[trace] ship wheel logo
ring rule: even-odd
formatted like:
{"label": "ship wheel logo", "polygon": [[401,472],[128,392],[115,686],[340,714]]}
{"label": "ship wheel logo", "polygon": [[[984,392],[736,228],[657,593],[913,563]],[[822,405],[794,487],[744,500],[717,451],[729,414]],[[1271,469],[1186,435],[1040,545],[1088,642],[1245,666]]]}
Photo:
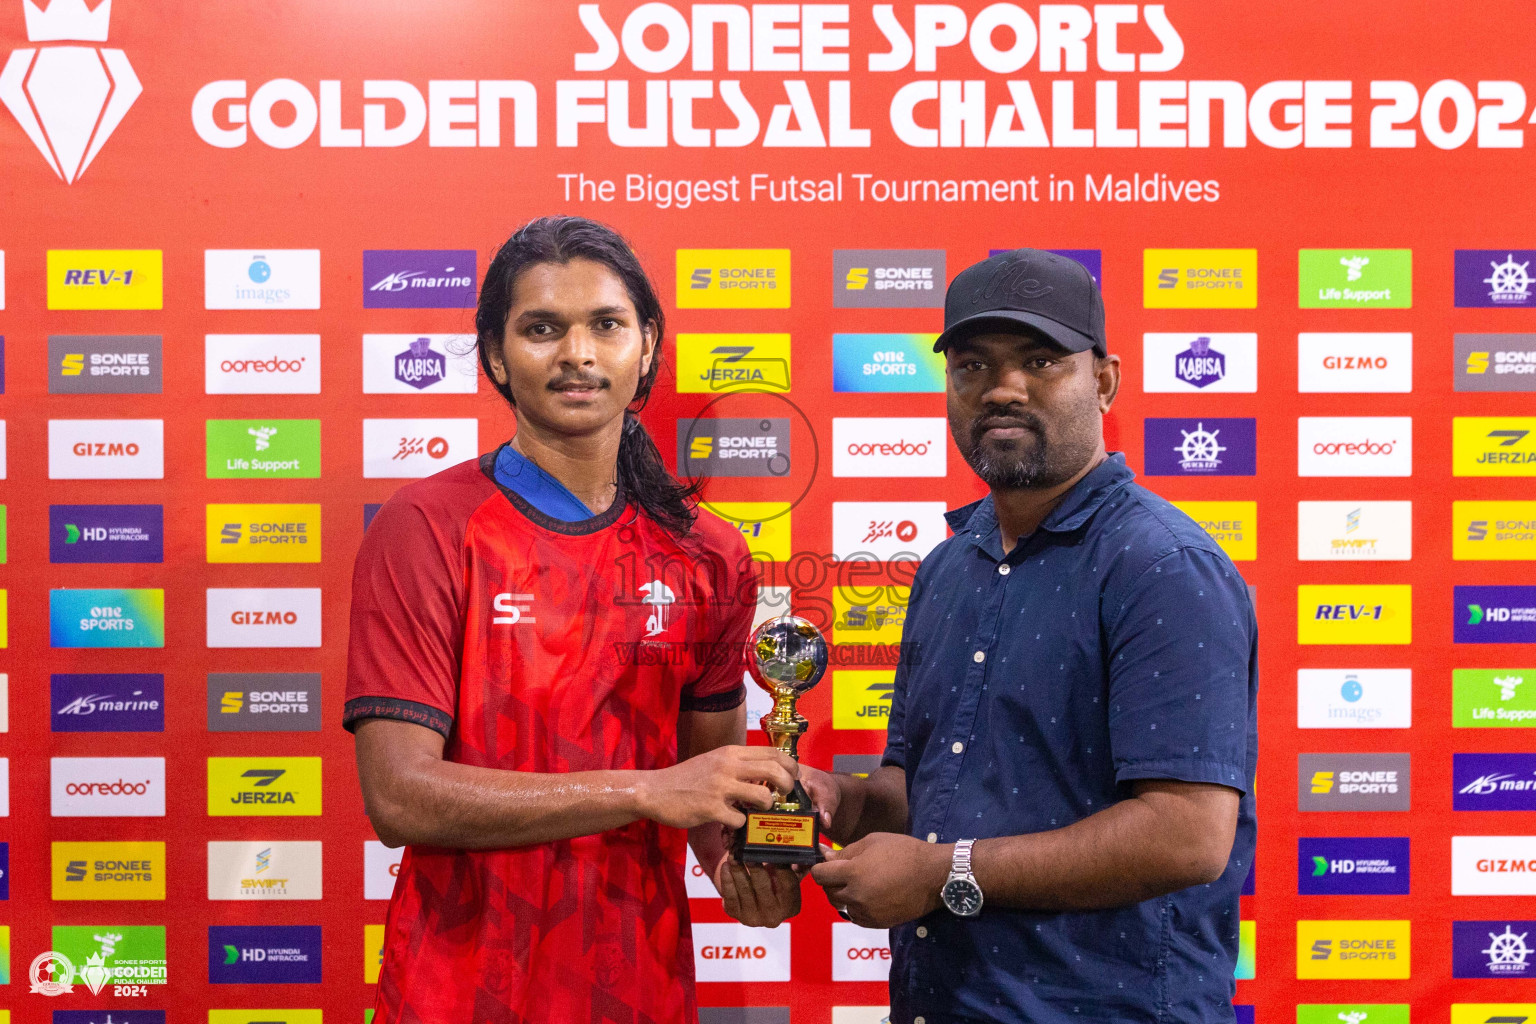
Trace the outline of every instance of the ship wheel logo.
{"label": "ship wheel logo", "polygon": [[1491,263],[1491,276],[1482,282],[1491,285],[1491,299],[1495,302],[1509,302],[1524,303],[1529,297],[1529,291],[1532,279],[1528,273],[1529,261],[1518,264],[1510,253],[1504,263]]}
{"label": "ship wheel logo", "polygon": [[1503,934],[1489,933],[1491,943],[1489,947],[1481,952],[1489,957],[1487,968],[1491,973],[1504,974],[1515,974],[1524,973],[1526,966],[1526,959],[1532,951],[1524,942],[1527,933],[1513,933],[1511,926],[1507,925]]}
{"label": "ship wheel logo", "polygon": [[1203,422],[1198,422],[1195,431],[1180,431],[1183,436],[1183,442],[1173,450],[1181,456],[1180,467],[1187,472],[1207,472],[1216,470],[1221,466],[1219,455],[1227,450],[1217,441],[1220,430],[1208,431],[1203,427]]}

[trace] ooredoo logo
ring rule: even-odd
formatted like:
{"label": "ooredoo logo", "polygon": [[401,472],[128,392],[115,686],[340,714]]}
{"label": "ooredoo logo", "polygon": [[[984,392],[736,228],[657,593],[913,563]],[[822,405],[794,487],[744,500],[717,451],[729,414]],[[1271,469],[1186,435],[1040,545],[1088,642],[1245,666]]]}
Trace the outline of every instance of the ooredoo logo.
{"label": "ooredoo logo", "polygon": [[320,390],[320,336],[308,334],[258,334],[236,335],[210,334],[205,337],[205,392],[209,394],[318,394]]}
{"label": "ooredoo logo", "polygon": [[832,948],[832,977],[834,981],[886,981],[889,976],[891,957],[888,930],[872,929],[845,922],[833,923]]}
{"label": "ooredoo logo", "polygon": [[790,951],[791,925],[785,924],[773,929],[750,927],[735,923],[696,923],[693,928],[696,976],[699,981],[790,981]]}
{"label": "ooredoo logo", "polygon": [[947,424],[943,418],[833,418],[833,476],[838,477],[943,477],[947,471]]}
{"label": "ooredoo logo", "polygon": [[1370,477],[1412,476],[1412,417],[1299,417],[1298,422],[1298,475],[1305,477],[1361,476]]}
{"label": "ooredoo logo", "polygon": [[321,646],[321,592],[319,588],[208,588],[207,593],[207,644],[210,648],[317,647]]}
{"label": "ooredoo logo", "polygon": [[133,758],[56,757],[51,759],[51,814],[55,817],[96,817],[165,816],[165,759],[157,757]]}

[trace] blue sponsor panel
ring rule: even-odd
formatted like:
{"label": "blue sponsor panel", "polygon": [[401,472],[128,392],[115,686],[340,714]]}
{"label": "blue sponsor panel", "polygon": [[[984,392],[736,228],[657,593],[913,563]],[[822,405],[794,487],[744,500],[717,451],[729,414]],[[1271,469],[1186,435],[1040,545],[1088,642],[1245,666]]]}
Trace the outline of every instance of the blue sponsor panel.
{"label": "blue sponsor panel", "polygon": [[[1049,249],[1045,251],[1072,259],[1081,264],[1087,269],[1095,282],[1102,288],[1103,284],[1101,275],[1102,263],[1102,250],[1094,249]],[[1011,249],[989,249],[989,257],[999,255]]]}
{"label": "blue sponsor panel", "polygon": [[104,564],[163,563],[163,509],[161,505],[51,505],[49,509],[49,562],[74,564],[95,563]]}
{"label": "blue sponsor panel", "polygon": [[1298,839],[1298,893],[1302,895],[1407,895],[1410,891],[1410,839],[1405,837],[1302,837]]}
{"label": "blue sponsor panel", "polygon": [[1456,586],[1454,590],[1455,616],[1453,639],[1455,643],[1536,643],[1536,586]]}
{"label": "blue sponsor panel", "polygon": [[9,842],[0,842],[0,901],[9,901],[9,882],[10,878],[9,861]]}
{"label": "blue sponsor panel", "polygon": [[932,350],[937,334],[892,333],[852,334],[833,334],[834,391],[841,393],[945,393],[945,356]]}
{"label": "blue sponsor panel", "polygon": [[[1536,977],[1536,920],[1493,920],[1489,921],[1453,921],[1453,977],[1460,979],[1481,978],[1503,979]],[[1499,1017],[1488,1019],[1514,1022],[1525,1018]]]}
{"label": "blue sponsor panel", "polygon": [[477,255],[474,250],[365,250],[363,254],[363,304],[365,308],[444,309],[476,307]]}
{"label": "blue sponsor panel", "polygon": [[319,983],[321,979],[321,926],[210,926],[208,931],[209,951],[209,983],[214,984],[272,983]]}
{"label": "blue sponsor panel", "polygon": [[1502,250],[1456,250],[1454,254],[1455,277],[1454,282],[1455,306],[1461,308],[1514,308],[1527,309],[1536,307],[1536,274],[1532,271],[1536,260],[1536,250]]}
{"label": "blue sponsor panel", "polygon": [[115,1024],[166,1024],[166,1011],[138,1009],[116,1008],[92,1010],[53,1010],[52,1024]]}
{"label": "blue sponsor panel", "polygon": [[374,517],[382,506],[382,503],[365,503],[363,507],[363,523],[365,531],[371,523]]}
{"label": "blue sponsor panel", "polygon": [[1187,418],[1147,418],[1144,422],[1145,476],[1253,476],[1256,471],[1256,420],[1252,418],[1191,417]]}
{"label": "blue sponsor panel", "polygon": [[52,732],[164,732],[164,677],[160,674],[119,674],[87,673],[83,674],[53,674],[50,678],[50,723]]}
{"label": "blue sponsor panel", "polygon": [[1536,753],[1453,753],[1453,809],[1459,811],[1494,810],[1536,811]]}
{"label": "blue sponsor panel", "polygon": [[49,592],[50,645],[54,648],[164,647],[164,591],[157,588],[137,589],[54,589]]}
{"label": "blue sponsor panel", "polygon": [[1233,1007],[1235,1015],[1235,1024],[1255,1024],[1255,1009],[1254,1005],[1248,1004],[1234,1004]]}

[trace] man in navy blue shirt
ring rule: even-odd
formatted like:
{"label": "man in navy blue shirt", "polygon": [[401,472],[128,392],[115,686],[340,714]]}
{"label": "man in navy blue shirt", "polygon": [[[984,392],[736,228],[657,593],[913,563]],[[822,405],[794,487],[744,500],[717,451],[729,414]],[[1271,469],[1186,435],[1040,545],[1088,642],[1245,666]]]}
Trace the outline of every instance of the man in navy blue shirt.
{"label": "man in navy blue shirt", "polygon": [[1101,425],[1120,385],[1119,359],[1107,353],[1101,292],[1084,267],[1065,257],[1028,249],[999,254],[960,273],[946,293],[945,330],[934,347],[946,352],[949,427],[959,450],[991,495],[947,515],[954,534],[923,560],[911,588],[882,767],[866,779],[800,769],[830,837],[845,846],[812,870],[834,907],[859,925],[892,929],[891,1020],[900,1024],[998,1021],[1231,1023],[1239,929],[1239,894],[1255,851],[1256,623],[1247,586],[1222,550],[1188,517],[1135,482],[1120,453],[1106,453]]}

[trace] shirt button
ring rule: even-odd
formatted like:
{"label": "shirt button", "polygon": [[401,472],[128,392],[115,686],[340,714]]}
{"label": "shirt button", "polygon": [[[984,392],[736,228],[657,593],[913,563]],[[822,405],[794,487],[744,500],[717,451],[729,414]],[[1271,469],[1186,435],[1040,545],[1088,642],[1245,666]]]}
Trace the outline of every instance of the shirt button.
{"label": "shirt button", "polygon": [[927,842],[931,844],[936,843],[937,839],[937,832],[930,832],[927,836]]}
{"label": "shirt button", "polygon": [[959,741],[955,741],[952,745],[952,752],[956,754],[962,753],[965,745]]}
{"label": "shirt button", "polygon": [[1004,563],[999,565],[998,570],[999,574],[1005,576],[1011,572],[1011,568],[1008,564]]}
{"label": "shirt button", "polygon": [[980,650],[973,653],[973,661],[976,663],[982,663],[985,659],[985,652]]}
{"label": "shirt button", "polygon": [[916,936],[921,939],[928,937],[928,929],[924,926],[919,926],[916,930]]}
{"label": "shirt button", "polygon": [[926,1024],[925,1018],[922,1016],[918,1016],[914,1018],[914,1024]]}

